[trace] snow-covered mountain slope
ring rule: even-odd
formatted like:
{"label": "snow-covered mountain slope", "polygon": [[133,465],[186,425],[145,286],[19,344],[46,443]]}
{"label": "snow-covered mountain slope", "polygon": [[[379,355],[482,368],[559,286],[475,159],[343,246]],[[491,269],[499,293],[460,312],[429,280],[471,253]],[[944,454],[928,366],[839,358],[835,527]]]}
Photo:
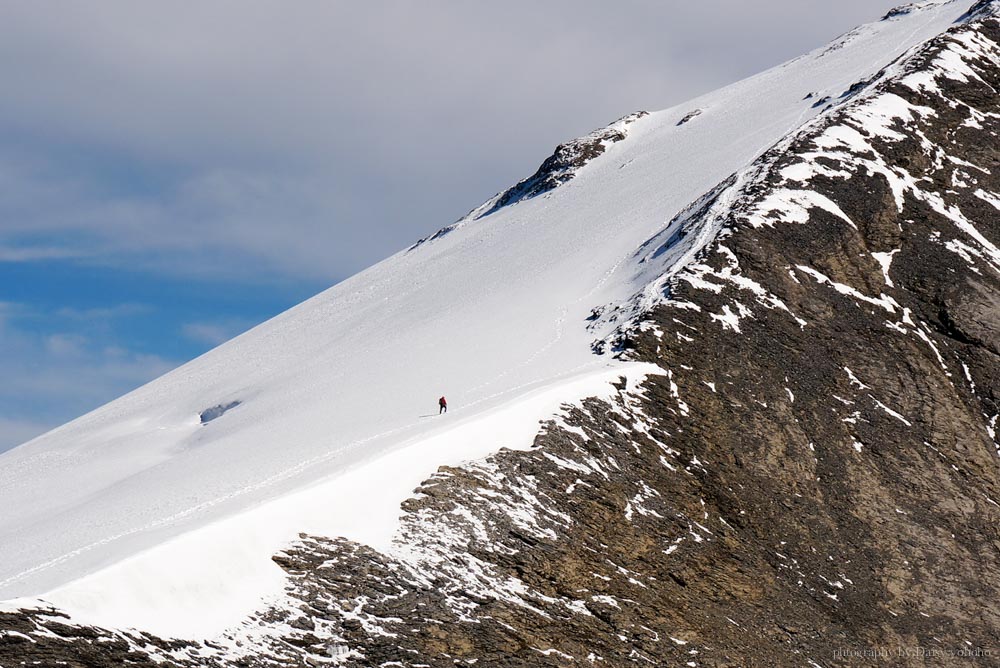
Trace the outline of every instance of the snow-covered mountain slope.
{"label": "snow-covered mountain slope", "polygon": [[[624,323],[613,314],[646,297],[649,283],[686,265],[718,229],[707,222],[678,234],[676,217],[732,176],[746,180],[745,169],[765,151],[819,114],[830,113],[860,91],[901,56],[960,21],[969,8],[968,0],[931,0],[851,32],[824,49],[673,109],[628,119],[612,132],[597,136],[601,151],[579,145],[551,176],[536,174],[527,186],[498,196],[438,235],[363,272],[133,393],[0,457],[0,598],[40,596],[105,624],[143,624],[161,633],[212,633],[260,603],[260,597],[280,590],[283,575],[269,556],[303,530],[383,544],[396,503],[440,464],[457,462],[505,446],[527,447],[538,423],[561,403],[591,396],[619,374],[637,378],[652,371],[593,354],[592,347]],[[662,245],[664,233],[680,241],[640,266],[636,252],[648,243]],[[432,417],[440,394],[449,396],[450,413]],[[517,423],[513,434],[493,433],[500,424]],[[167,562],[175,567],[169,577],[159,574]]]}
{"label": "snow-covered mountain slope", "polygon": [[434,474],[407,503],[393,551],[379,552],[342,540],[306,536],[274,559],[291,577],[286,599],[226,636],[230,657],[249,653],[297,665],[326,661],[349,667],[480,665],[857,666],[874,657],[906,666],[993,665],[1000,626],[1000,467],[996,427],[1000,404],[1000,76],[1000,21],[988,18],[997,3],[979,3],[978,19],[949,29],[842,106],[778,143],[737,179],[688,211],[634,259],[653,267],[704,225],[720,231],[690,264],[662,266],[667,294],[615,336],[624,356],[656,364],[667,371],[605,399],[587,401],[541,431],[530,451],[504,453]]}

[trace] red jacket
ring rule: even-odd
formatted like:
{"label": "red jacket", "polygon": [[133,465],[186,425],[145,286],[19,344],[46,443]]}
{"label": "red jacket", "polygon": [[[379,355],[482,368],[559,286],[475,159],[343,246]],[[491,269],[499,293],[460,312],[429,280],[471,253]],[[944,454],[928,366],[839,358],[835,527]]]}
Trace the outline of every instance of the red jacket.
{"label": "red jacket", "polygon": [[447,402],[444,396],[442,396],[439,400],[439,405],[442,406],[447,406]]}

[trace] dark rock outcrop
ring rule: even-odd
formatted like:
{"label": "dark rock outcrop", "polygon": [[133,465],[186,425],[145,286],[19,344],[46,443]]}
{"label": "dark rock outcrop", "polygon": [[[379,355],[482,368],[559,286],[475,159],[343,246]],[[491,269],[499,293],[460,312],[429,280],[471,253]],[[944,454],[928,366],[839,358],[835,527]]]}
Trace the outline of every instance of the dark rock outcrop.
{"label": "dark rock outcrop", "polygon": [[604,153],[608,145],[623,141],[627,137],[629,125],[649,114],[645,111],[637,111],[587,135],[558,145],[551,156],[545,159],[535,173],[506,190],[499,193],[482,205],[473,210],[461,219],[414,243],[407,251],[411,251],[426,243],[442,238],[469,222],[478,220],[504,207],[544,194],[573,179],[582,167]]}
{"label": "dark rock outcrop", "polygon": [[476,219],[486,216],[501,208],[548,192],[572,179],[581,167],[602,154],[608,145],[626,139],[628,125],[649,114],[645,111],[638,111],[622,118],[608,126],[595,131],[583,137],[558,145],[552,155],[545,160],[534,174],[496,196],[483,211],[474,213]]}

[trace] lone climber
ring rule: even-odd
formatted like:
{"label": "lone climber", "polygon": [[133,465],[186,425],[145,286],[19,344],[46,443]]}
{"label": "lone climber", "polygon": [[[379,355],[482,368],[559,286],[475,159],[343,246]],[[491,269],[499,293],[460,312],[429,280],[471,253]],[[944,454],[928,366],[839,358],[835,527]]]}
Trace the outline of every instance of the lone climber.
{"label": "lone climber", "polygon": [[445,397],[441,396],[439,400],[439,415],[447,412],[447,402]]}

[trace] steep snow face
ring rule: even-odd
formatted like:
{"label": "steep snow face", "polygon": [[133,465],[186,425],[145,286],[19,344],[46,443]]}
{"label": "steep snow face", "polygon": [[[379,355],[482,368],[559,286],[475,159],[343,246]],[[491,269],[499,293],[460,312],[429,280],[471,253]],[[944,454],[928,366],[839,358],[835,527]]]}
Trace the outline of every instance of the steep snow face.
{"label": "steep snow face", "polygon": [[[129,619],[129,609],[172,609],[174,620],[211,607],[209,595],[224,597],[236,590],[260,592],[280,585],[256,570],[220,569],[219,577],[235,578],[217,591],[184,590],[184,583],[156,584],[166,540],[198,530],[197,550],[169,552],[171,562],[268,563],[269,554],[300,530],[293,516],[272,513],[273,505],[306,488],[336,490],[338,479],[421,442],[454,423],[470,424],[531,393],[564,392],[567,402],[595,388],[579,381],[620,371],[590,348],[617,323],[604,317],[588,330],[588,316],[599,305],[610,311],[643,291],[651,277],[633,264],[638,250],[668,227],[681,211],[761,155],[768,147],[856,91],[901,54],[946,29],[968,10],[968,2],[935,0],[851,32],[828,47],[684,105],[635,119],[586,164],[561,173],[556,188],[535,191],[487,214],[490,203],[440,235],[392,257],[123,398],[0,457],[0,598],[34,596],[57,589],[48,599],[100,616],[108,591],[125,581],[144,583],[141,595],[114,598],[118,619]],[[478,430],[474,449],[458,444],[414,465],[413,474],[503,445],[525,446]],[[355,504],[367,505],[408,492],[413,482],[372,478],[356,485]],[[681,250],[659,261],[658,273],[682,267],[713,234],[710,228],[687,231]],[[325,530],[366,539],[341,507],[344,523],[329,522]],[[436,400],[447,394],[451,412],[438,418]],[[235,515],[244,531],[211,533],[217,527],[231,527]],[[115,563],[127,563],[130,576],[125,580]],[[310,502],[319,505],[338,497],[319,495]],[[86,596],[72,586],[86,576]]]}

